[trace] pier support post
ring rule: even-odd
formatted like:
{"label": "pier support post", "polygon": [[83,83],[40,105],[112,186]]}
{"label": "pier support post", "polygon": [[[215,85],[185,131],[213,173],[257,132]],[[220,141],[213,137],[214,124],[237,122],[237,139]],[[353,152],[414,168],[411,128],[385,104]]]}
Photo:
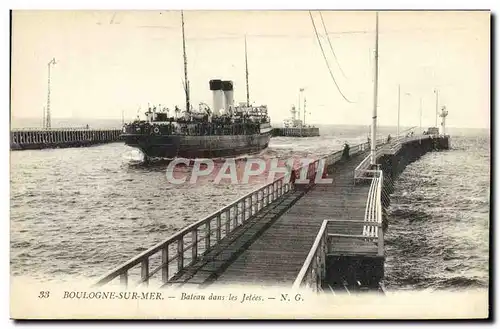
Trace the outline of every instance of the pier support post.
{"label": "pier support post", "polygon": [[168,281],[169,277],[169,260],[168,245],[162,249],[162,266],[163,264],[162,271],[162,281],[165,285]]}

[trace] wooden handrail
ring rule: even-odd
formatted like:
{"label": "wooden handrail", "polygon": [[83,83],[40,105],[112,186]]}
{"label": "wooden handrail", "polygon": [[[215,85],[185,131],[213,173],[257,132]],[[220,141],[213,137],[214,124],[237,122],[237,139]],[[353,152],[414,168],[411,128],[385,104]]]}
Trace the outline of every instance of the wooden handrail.
{"label": "wooden handrail", "polygon": [[[123,282],[128,282],[127,271],[140,264],[146,264],[145,260],[161,251],[168,253],[168,248],[174,243],[178,243],[177,255],[170,258],[163,259],[161,267],[166,268],[167,274],[162,281],[168,281],[168,266],[174,260],[178,261],[178,272],[184,268],[183,258],[183,253],[189,249],[193,250],[191,263],[197,259],[198,251],[192,248],[197,248],[197,245],[184,246],[182,242],[185,236],[192,233],[203,226],[209,227],[212,220],[216,220],[216,242],[212,245],[210,240],[210,236],[206,234],[201,238],[209,241],[207,250],[211,248],[222,239],[222,227],[221,218],[222,214],[227,213],[235,207],[242,205],[242,213],[235,216],[241,216],[241,223],[235,225],[238,217],[234,218],[232,228],[230,222],[231,218],[226,218],[226,225],[225,236],[227,236],[230,232],[271,203],[274,202],[290,191],[293,187],[289,181],[289,173],[263,186],[246,194],[230,204],[225,206],[211,214],[196,222],[191,224],[150,248],[111,270],[97,281],[96,285],[102,285],[111,281],[120,276]],[[309,180],[309,184],[313,184],[317,174],[317,170],[319,166],[319,161],[325,161],[325,168],[326,167],[340,160],[343,151],[341,150],[318,159],[311,163],[300,167],[295,171],[298,176],[303,169],[307,170],[305,179]],[[158,267],[151,272],[144,269],[141,281],[147,282],[151,276],[159,271]],[[368,143],[363,143],[352,147],[357,153]],[[210,229],[208,229],[209,234],[211,234]],[[250,202],[246,201],[250,198]]]}
{"label": "wooden handrail", "polygon": [[[118,276],[139,264],[145,259],[155,254],[164,248],[168,247],[171,243],[182,240],[187,235],[193,232],[197,229],[210,222],[211,220],[216,219],[226,212],[235,207],[238,207],[240,203],[246,205],[245,199],[252,198],[251,204],[243,209],[243,212],[250,208],[250,217],[265,207],[258,206],[265,201],[263,197],[257,195],[266,190],[269,194],[270,192],[269,186],[278,187],[278,197],[280,197],[289,191],[289,183],[283,183],[286,176],[277,179],[256,190],[252,191],[241,197],[229,205],[223,207],[215,212],[175,233],[168,238],[158,243],[152,247],[113,269],[97,281],[97,285],[101,285],[109,282]],[[192,248],[193,246],[182,247],[182,253]],[[225,219],[229,224],[230,219]],[[275,194],[276,188],[272,188]],[[273,202],[277,200],[277,198],[273,198]],[[258,196],[253,200],[254,195]],[[266,199],[270,195],[266,194]],[[168,259],[169,262],[174,259]],[[226,235],[230,233],[226,231]],[[233,224],[233,228],[231,231],[235,228]],[[254,208],[256,206],[259,208]]]}
{"label": "wooden handrail", "polygon": [[329,219],[328,221],[332,223],[342,223],[357,224],[361,224],[369,226],[376,226],[381,227],[381,224],[376,222],[367,222],[363,220],[355,220],[337,219]]}
{"label": "wooden handrail", "polygon": [[321,242],[325,235],[327,228],[328,220],[324,220],[322,223],[319,231],[309,252],[303,265],[293,284],[293,289],[298,289],[303,283],[306,278],[306,276],[311,269],[312,263],[318,252],[323,251],[319,249]]}
{"label": "wooden handrail", "polygon": [[[364,221],[367,222],[376,222],[376,220],[373,220],[372,216],[373,212],[373,202],[375,197],[376,185],[376,181],[377,180],[373,179],[370,186],[368,193],[366,206],[365,209]],[[363,235],[368,236],[371,229],[371,227],[369,227],[365,226],[364,228],[363,226]]]}
{"label": "wooden handrail", "polygon": [[[416,135],[418,136],[403,137],[403,136],[396,138],[389,143],[383,144],[381,148],[377,148],[376,157],[378,158],[385,154],[393,154],[397,152],[403,145],[409,142],[416,140],[423,140],[431,138],[427,135]],[[356,182],[357,179],[363,179],[368,178],[363,175],[371,171],[368,170],[371,157],[370,154],[365,157],[355,169],[354,172],[354,181]],[[377,145],[378,147],[378,140]]]}
{"label": "wooden handrail", "polygon": [[[307,275],[311,273],[314,259],[327,257],[324,255],[318,255],[319,252],[327,253],[328,247],[320,251],[319,246],[323,243],[329,244],[329,238],[339,237],[344,238],[363,239],[376,240],[377,244],[377,256],[384,257],[384,235],[382,221],[382,192],[384,180],[383,170],[377,169],[364,171],[374,174],[367,178],[372,180],[367,197],[367,204],[365,210],[365,216],[363,221],[357,220],[324,220],[316,238],[300,271],[293,284],[293,288],[299,288],[307,278]],[[350,234],[328,233],[327,230],[329,222],[355,223],[363,225],[363,235]],[[406,138],[401,142],[402,138],[396,139],[396,145],[400,146],[411,141],[418,140],[424,140],[433,137],[429,136],[413,136]],[[315,282],[316,287],[320,286],[322,282]],[[384,153],[384,147],[379,150]],[[366,157],[363,161],[370,158]],[[360,167],[359,165],[356,170]],[[324,269],[319,270],[324,271]]]}
{"label": "wooden handrail", "polygon": [[[324,248],[320,249],[320,246],[325,244],[328,245],[331,238],[337,237],[355,239],[368,239],[377,241],[377,254],[383,257],[384,247],[384,238],[382,226],[382,204],[381,200],[383,180],[383,174],[382,170],[373,170],[374,174],[367,198],[367,203],[365,211],[365,216],[363,221],[357,220],[324,220],[312,246],[293,284],[293,288],[296,289],[303,285],[313,269],[315,259],[325,259],[329,248]],[[362,234],[351,234],[329,233],[327,229],[329,222],[355,223],[364,225]],[[323,280],[324,268],[315,269],[321,271],[320,278],[317,277],[313,280]],[[313,282],[316,287],[321,286],[322,282]]]}

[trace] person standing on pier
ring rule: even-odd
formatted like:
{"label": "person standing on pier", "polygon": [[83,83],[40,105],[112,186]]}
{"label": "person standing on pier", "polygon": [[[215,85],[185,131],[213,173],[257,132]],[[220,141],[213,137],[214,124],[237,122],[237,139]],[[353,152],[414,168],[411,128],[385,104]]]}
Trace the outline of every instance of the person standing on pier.
{"label": "person standing on pier", "polygon": [[344,147],[342,154],[342,159],[347,160],[348,160],[350,156],[349,154],[350,148],[347,142],[345,142]]}
{"label": "person standing on pier", "polygon": [[287,163],[285,163],[286,168],[287,167],[290,177],[289,181],[291,185],[294,185],[295,183],[296,177],[296,172],[293,165],[294,164],[290,165]]}

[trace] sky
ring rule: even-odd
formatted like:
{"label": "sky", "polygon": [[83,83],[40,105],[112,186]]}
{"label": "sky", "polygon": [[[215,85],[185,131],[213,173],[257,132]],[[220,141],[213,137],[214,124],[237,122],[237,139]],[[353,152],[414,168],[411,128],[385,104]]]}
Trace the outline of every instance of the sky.
{"label": "sky", "polygon": [[[306,100],[306,123],[370,125],[373,107],[375,20],[375,12],[323,11],[324,27],[318,10],[311,12],[331,71],[345,98],[338,91],[329,72],[316,37],[309,11],[184,11],[188,67],[192,104],[202,102],[212,104],[208,81],[216,78],[234,81],[235,101],[246,101],[244,39],[247,35],[250,101],[268,106],[273,125],[280,126],[283,119],[289,117],[291,105],[298,102],[300,88],[304,88],[303,96]],[[148,104],[164,104],[171,108],[184,105],[181,18],[180,11],[14,11],[12,17],[11,97],[11,114],[13,118],[41,118],[47,99],[48,62],[55,57],[57,64],[51,68],[51,117],[64,118],[121,119],[123,110],[125,120],[132,120],[140,110],[142,116]],[[400,125],[417,127],[420,123],[419,103],[422,99],[422,126],[427,127],[435,124],[435,88],[439,89],[439,105],[448,108],[447,125],[452,127],[487,128],[490,124],[490,12],[409,11],[407,12],[379,12],[379,48],[378,121],[379,125],[397,125],[398,84],[401,88],[400,105]]]}

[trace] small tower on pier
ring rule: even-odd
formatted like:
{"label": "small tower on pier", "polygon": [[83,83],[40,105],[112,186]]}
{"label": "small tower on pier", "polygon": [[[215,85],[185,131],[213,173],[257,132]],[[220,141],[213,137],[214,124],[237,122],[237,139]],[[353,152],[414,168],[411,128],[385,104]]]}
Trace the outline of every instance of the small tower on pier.
{"label": "small tower on pier", "polygon": [[441,114],[440,112],[439,117],[441,117],[441,123],[442,131],[442,135],[446,135],[446,118],[448,115],[448,111],[446,108],[446,106],[443,106],[441,109]]}
{"label": "small tower on pier", "polygon": [[45,129],[50,129],[51,127],[51,110],[50,106],[51,96],[51,67],[55,65],[56,61],[54,57],[53,59],[48,62],[48,84],[47,99],[47,103],[45,113]]}
{"label": "small tower on pier", "polygon": [[295,105],[292,105],[290,112],[291,112],[291,116],[292,120],[296,120],[296,116],[297,112]]}

